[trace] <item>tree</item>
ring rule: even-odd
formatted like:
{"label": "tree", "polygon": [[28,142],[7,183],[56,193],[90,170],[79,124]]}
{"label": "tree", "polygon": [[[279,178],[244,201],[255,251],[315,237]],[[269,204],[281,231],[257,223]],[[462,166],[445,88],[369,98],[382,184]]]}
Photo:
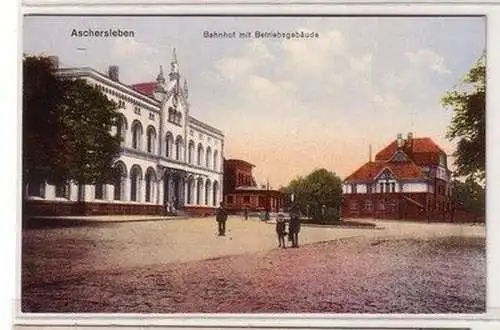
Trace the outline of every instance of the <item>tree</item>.
{"label": "tree", "polygon": [[[294,201],[298,206],[302,214],[308,213],[316,220],[324,220],[334,221],[338,220],[338,211],[340,207],[342,191],[342,181],[336,174],[325,169],[319,169],[312,172],[305,177],[299,177],[291,181],[284,191],[289,195],[294,194],[295,199]],[[328,213],[325,218],[322,210],[324,204]]]}
{"label": "tree", "polygon": [[463,182],[458,180],[453,180],[451,184],[452,186],[452,199],[457,208],[462,210],[481,215],[485,215],[485,191],[484,187],[479,184],[471,178],[469,178]]}
{"label": "tree", "polygon": [[447,92],[441,101],[444,108],[450,108],[454,111],[452,121],[448,128],[447,136],[450,141],[457,140],[457,148],[454,154],[455,158],[456,174],[466,178],[470,178],[479,182],[484,182],[485,178],[485,106],[486,84],[486,69],[483,55],[473,66],[464,79],[464,84],[452,91]]}
{"label": "tree", "polygon": [[63,79],[58,77],[49,58],[30,56],[23,59],[23,172],[24,180],[36,179],[57,184],[72,180],[79,184],[91,184],[110,180],[114,174],[114,163],[119,154],[121,137],[114,134],[112,128],[118,124],[118,106],[96,88],[81,79]]}

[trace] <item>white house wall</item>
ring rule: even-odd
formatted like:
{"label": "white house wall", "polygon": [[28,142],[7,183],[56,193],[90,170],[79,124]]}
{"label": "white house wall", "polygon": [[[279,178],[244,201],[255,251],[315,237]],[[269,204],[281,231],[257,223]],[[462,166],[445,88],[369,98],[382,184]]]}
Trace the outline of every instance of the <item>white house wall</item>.
{"label": "white house wall", "polygon": [[410,193],[424,192],[428,192],[428,188],[427,183],[404,183],[403,186],[403,192]]}

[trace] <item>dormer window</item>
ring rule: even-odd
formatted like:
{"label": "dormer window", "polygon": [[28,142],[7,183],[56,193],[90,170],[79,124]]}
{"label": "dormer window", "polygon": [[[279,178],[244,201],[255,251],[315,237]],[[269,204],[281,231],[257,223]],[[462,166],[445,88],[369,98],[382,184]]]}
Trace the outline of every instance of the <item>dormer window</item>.
{"label": "dormer window", "polygon": [[396,151],[391,158],[390,161],[395,162],[406,162],[408,161],[408,157],[407,156],[404,152],[399,150],[400,151]]}

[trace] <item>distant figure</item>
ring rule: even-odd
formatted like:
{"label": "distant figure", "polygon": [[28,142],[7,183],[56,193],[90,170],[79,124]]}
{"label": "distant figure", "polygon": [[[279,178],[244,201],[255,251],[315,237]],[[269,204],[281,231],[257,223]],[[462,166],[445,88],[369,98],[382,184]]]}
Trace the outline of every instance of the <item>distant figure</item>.
{"label": "distant figure", "polygon": [[247,220],[248,220],[248,210],[246,207],[244,210],[244,219]]}
{"label": "distant figure", "polygon": [[326,205],[323,204],[322,207],[322,215],[323,219],[326,218],[327,214],[327,210]]}
{"label": "distant figure", "polygon": [[278,237],[279,247],[286,248],[285,240],[286,232],[286,224],[284,216],[281,212],[277,214],[276,221],[276,232]]}
{"label": "distant figure", "polygon": [[216,220],[218,224],[218,228],[219,236],[225,236],[226,225],[227,217],[228,217],[227,212],[224,208],[223,203],[222,201],[216,211]]}
{"label": "distant figure", "polygon": [[290,213],[289,234],[290,239],[292,243],[292,247],[297,248],[298,246],[298,235],[300,231],[300,216],[298,211],[296,207],[292,207],[292,209]]}

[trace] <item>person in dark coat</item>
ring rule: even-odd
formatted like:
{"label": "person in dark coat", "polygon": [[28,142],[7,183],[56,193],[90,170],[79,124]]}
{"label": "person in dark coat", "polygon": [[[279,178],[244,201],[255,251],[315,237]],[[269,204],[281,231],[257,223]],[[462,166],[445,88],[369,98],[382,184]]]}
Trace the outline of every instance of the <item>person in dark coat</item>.
{"label": "person in dark coat", "polygon": [[216,213],[216,220],[218,224],[218,235],[221,236],[225,236],[226,224],[227,219],[228,215],[223,205],[223,202],[221,202],[219,207],[217,208]]}
{"label": "person in dark coat", "polygon": [[291,239],[292,245],[292,247],[297,248],[298,246],[298,237],[300,230],[300,215],[298,210],[297,207],[293,206],[290,212],[289,234]]}

